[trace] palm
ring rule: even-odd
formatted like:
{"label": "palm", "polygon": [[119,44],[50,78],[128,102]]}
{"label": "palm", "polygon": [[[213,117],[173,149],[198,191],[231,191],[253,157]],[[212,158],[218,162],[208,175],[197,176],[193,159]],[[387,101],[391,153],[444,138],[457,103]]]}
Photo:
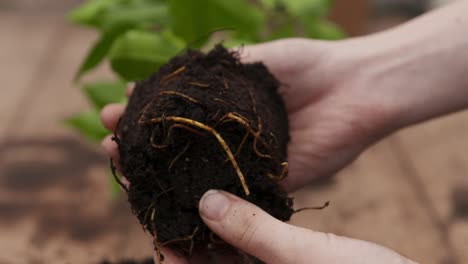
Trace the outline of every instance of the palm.
{"label": "palm", "polygon": [[371,114],[373,109],[366,109],[358,103],[352,102],[348,94],[350,89],[336,89],[340,84],[335,77],[341,73],[339,68],[330,65],[328,55],[332,44],[322,42],[298,39],[274,42],[246,47],[241,53],[241,57],[244,62],[262,61],[279,80],[283,84],[280,91],[285,101],[289,116],[291,141],[288,147],[289,175],[282,184],[289,191],[297,189],[318,176],[329,175],[340,169],[352,160],[369,142],[365,142],[368,137],[367,125],[362,121],[355,119],[359,117],[363,120],[372,120],[361,116]]}

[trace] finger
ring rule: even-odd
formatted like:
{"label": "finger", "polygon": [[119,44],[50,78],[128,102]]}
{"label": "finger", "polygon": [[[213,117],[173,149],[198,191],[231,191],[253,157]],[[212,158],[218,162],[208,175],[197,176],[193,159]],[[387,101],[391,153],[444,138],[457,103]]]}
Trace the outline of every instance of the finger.
{"label": "finger", "polygon": [[108,156],[113,160],[114,164],[120,172],[120,157],[118,149],[118,146],[116,142],[112,140],[113,135],[109,135],[105,137],[101,144],[102,148],[107,156]]}
{"label": "finger", "polygon": [[201,199],[199,208],[202,219],[215,233],[228,243],[254,256],[267,263],[313,263],[317,264],[360,263],[412,263],[405,259],[392,251],[368,242],[360,241],[323,233],[316,232],[286,224],[272,217],[257,207],[231,194],[220,191],[209,191]]}
{"label": "finger", "polygon": [[135,84],[133,83],[128,83],[127,85],[126,96],[129,97],[131,96],[134,90],[135,86]]}
{"label": "finger", "polygon": [[113,162],[118,162],[120,157],[119,156],[118,146],[116,142],[112,140],[113,135],[109,135],[105,137],[101,144],[102,147],[106,155],[107,155],[115,161]]}
{"label": "finger", "polygon": [[[311,60],[305,51],[309,51],[312,41],[303,39],[284,39],[253,45],[249,45],[236,49],[239,51],[241,62],[246,63],[262,62],[276,75],[280,75],[300,69],[302,70],[309,64]],[[319,45],[320,41],[314,41],[315,46]]]}
{"label": "finger", "polygon": [[124,111],[126,106],[122,104],[111,104],[106,106],[102,109],[102,110],[100,114],[101,120],[104,126],[108,129],[112,131],[114,131],[115,130],[119,119],[122,115]]}

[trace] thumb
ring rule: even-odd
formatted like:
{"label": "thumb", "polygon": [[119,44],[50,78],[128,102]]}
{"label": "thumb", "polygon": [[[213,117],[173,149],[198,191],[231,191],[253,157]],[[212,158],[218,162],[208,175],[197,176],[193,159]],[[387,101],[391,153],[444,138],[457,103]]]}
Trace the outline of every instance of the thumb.
{"label": "thumb", "polygon": [[414,263],[390,250],[369,242],[361,241],[324,233],[316,232],[286,224],[274,218],[256,206],[245,201],[231,194],[222,191],[210,190],[201,198],[199,207],[201,217],[211,230],[226,242],[267,263],[313,263],[317,264],[352,263]]}

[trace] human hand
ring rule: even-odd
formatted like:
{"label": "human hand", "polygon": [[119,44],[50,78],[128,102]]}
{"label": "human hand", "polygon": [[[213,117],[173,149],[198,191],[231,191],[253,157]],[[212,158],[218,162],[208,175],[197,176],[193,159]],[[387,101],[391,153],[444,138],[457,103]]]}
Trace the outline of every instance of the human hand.
{"label": "human hand", "polygon": [[274,218],[256,206],[245,201],[227,192],[210,190],[201,198],[199,208],[201,217],[210,229],[228,243],[268,264],[284,264],[291,263],[300,264],[304,263],[329,264],[355,263],[363,264],[380,263],[384,264],[397,263],[416,263],[399,255],[391,250],[369,242],[313,231],[290,225]]}
{"label": "human hand", "polygon": [[289,117],[291,141],[288,146],[289,175],[281,183],[287,191],[293,191],[318,178],[332,175],[355,159],[365,148],[388,133],[392,131],[391,120],[393,112],[386,102],[375,98],[366,92],[368,85],[361,85],[359,78],[355,74],[359,56],[342,52],[348,49],[343,42],[330,42],[301,39],[286,39],[257,45],[247,46],[240,49],[241,61],[246,62],[263,62],[273,74],[282,84],[280,92],[285,101]]}
{"label": "human hand", "polygon": [[[263,61],[284,85],[281,89],[289,112],[291,140],[289,148],[290,175],[284,185],[288,190],[292,190],[321,175],[327,175],[339,169],[350,161],[376,137],[381,119],[371,120],[376,111],[371,109],[372,105],[359,101],[353,100],[352,94],[345,91],[341,87],[347,72],[336,59],[331,60],[335,47],[333,43],[294,39],[246,47],[241,53],[243,62]],[[267,262],[274,259],[265,259],[276,247],[260,249],[247,243],[241,239],[235,240],[237,233],[250,215],[244,213],[258,214],[267,224],[264,228],[279,228],[281,223],[281,230],[291,230],[292,240],[298,240],[311,245],[320,244],[329,245],[325,238],[333,236],[309,231],[284,224],[270,217],[256,207],[231,195],[228,195],[235,205],[247,209],[235,216],[240,217],[236,224],[234,215],[227,220],[233,229],[226,229],[227,224],[203,216],[203,208],[207,208],[203,198],[201,206],[203,219],[215,232],[229,243]],[[125,105],[109,105],[102,111],[102,121],[109,130],[115,130],[117,122],[125,109]],[[298,247],[298,244],[286,245],[278,243],[283,248],[294,250],[298,255],[296,260],[309,264],[311,260],[341,260],[331,257],[332,251],[326,251],[321,255],[299,254],[303,247]],[[188,260],[167,249],[162,249],[167,263],[206,263],[209,257],[197,254]],[[116,144],[108,137],[103,142],[104,147],[117,164],[119,158]],[[355,247],[368,244],[350,239],[338,238],[338,244],[329,246],[341,246],[345,242],[349,254],[353,252]],[[361,251],[382,252],[380,256],[399,256],[372,244]],[[279,251],[285,253],[279,260],[294,261],[288,251]],[[285,46],[292,50],[288,54],[277,55]],[[270,237],[260,236],[258,244],[267,242]],[[229,264],[228,260],[236,262],[232,258],[226,257],[220,262]],[[276,263],[290,263],[279,261],[272,261]],[[317,174],[308,175],[309,171]]]}

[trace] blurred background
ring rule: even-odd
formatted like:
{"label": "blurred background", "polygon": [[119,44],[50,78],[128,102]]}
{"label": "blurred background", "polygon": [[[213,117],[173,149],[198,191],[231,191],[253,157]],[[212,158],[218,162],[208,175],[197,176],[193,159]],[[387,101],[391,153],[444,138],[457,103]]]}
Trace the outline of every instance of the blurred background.
{"label": "blurred background", "polygon": [[[0,0],[0,74],[2,96],[0,96],[0,264],[19,263],[97,263],[104,259],[143,258],[151,255],[151,243],[131,213],[124,197],[113,199],[107,173],[108,161],[98,147],[84,140],[74,131],[64,126],[62,121],[69,116],[87,108],[88,103],[72,80],[91,43],[97,38],[96,32],[70,25],[64,18],[65,13],[80,4],[81,0]],[[328,200],[332,203],[326,210],[303,212],[294,216],[291,223],[316,230],[330,232],[379,243],[423,263],[444,264],[468,263],[468,113],[462,112],[401,131],[369,149],[355,162],[336,177],[308,187],[294,194],[297,207],[319,205]],[[364,35],[397,25],[450,1],[434,0],[337,0],[329,17],[351,36]],[[106,78],[112,75],[105,64],[84,79]]]}

